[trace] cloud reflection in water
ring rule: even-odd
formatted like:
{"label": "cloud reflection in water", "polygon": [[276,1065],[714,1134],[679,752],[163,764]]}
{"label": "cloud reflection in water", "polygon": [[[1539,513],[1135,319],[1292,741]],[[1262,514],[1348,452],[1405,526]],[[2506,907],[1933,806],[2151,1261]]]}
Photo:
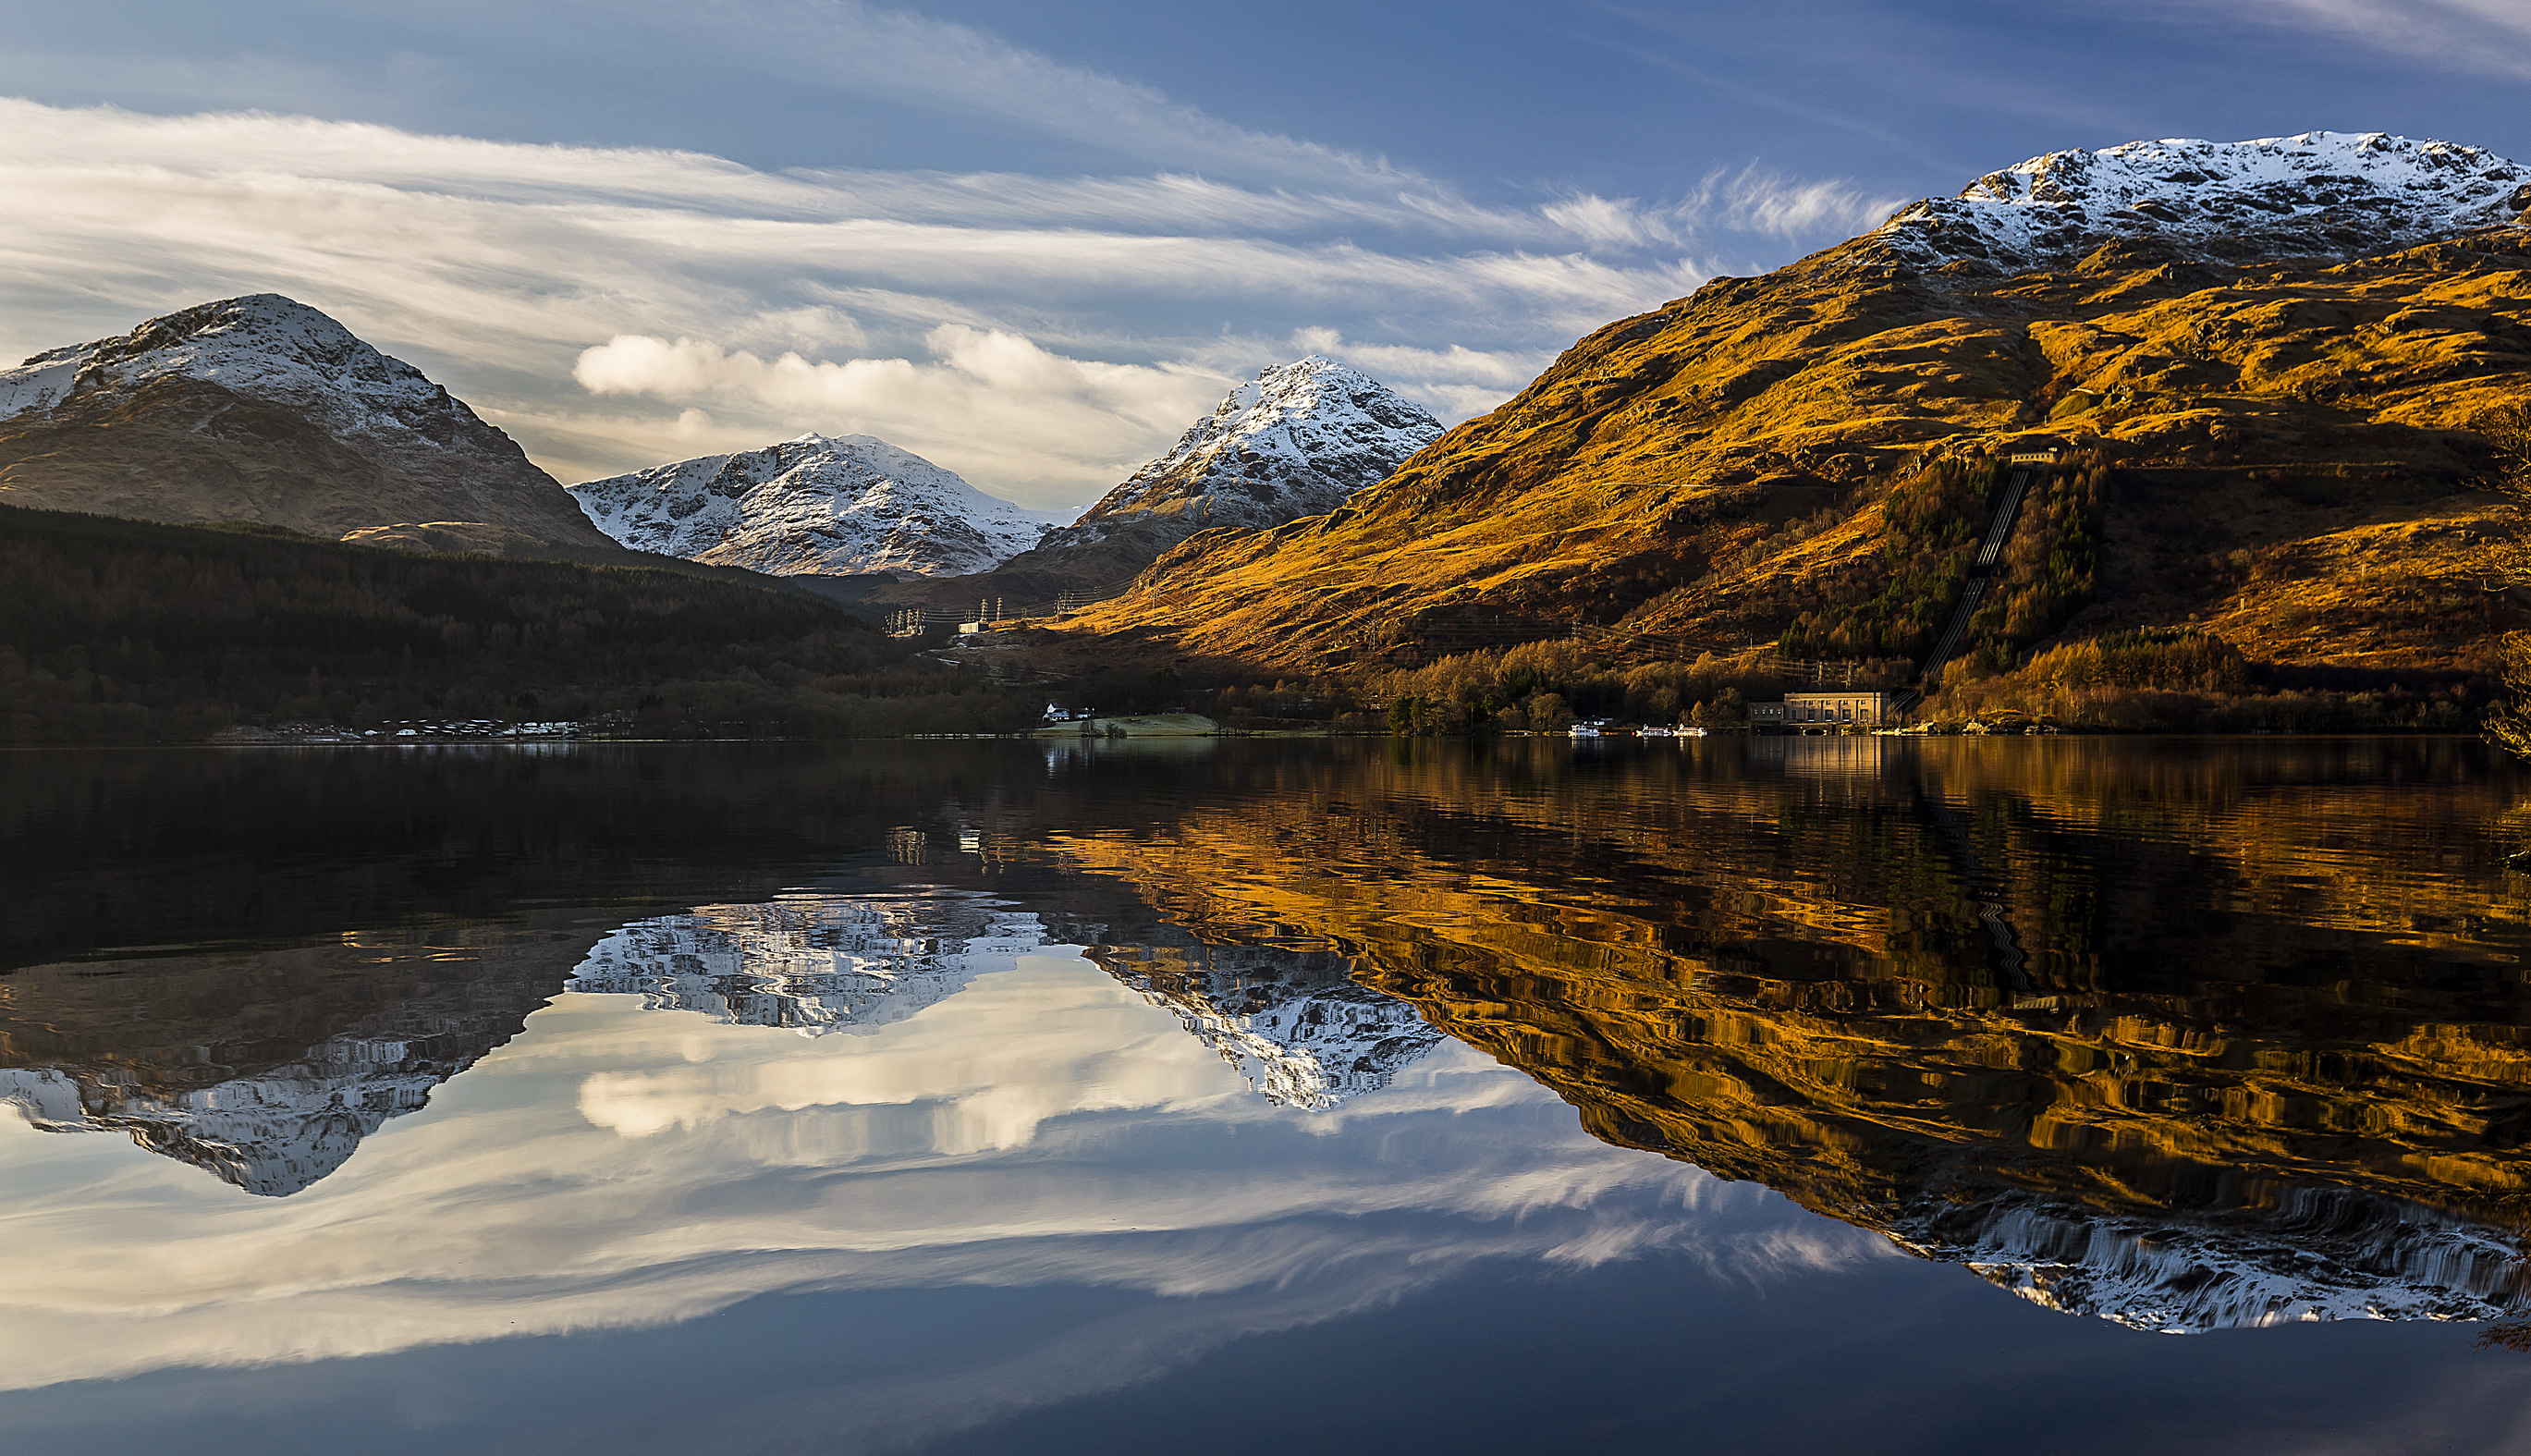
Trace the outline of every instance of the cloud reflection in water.
{"label": "cloud reflection in water", "polygon": [[567,993],[421,1111],[385,1125],[343,1169],[298,1198],[256,1201],[104,1141],[0,1136],[16,1277],[0,1303],[0,1377],[11,1389],[185,1365],[240,1365],[386,1352],[422,1344],[685,1320],[768,1291],[949,1285],[1095,1284],[1170,1295],[1246,1293],[1204,1318],[1231,1321],[1209,1337],[1185,1328],[1150,1347],[1163,1365],[1253,1326],[1283,1329],[1387,1300],[1490,1258],[1584,1265],[1658,1250],[1696,1253],[1741,1274],[1852,1260],[1885,1244],[1823,1227],[1754,1189],[1728,1187],[1689,1166],[1605,1147],[1527,1078],[1447,1047],[1341,1107],[1305,1112],[1267,1102],[1176,1016],[1071,954],[1020,952],[1005,940],[966,955],[960,992],[849,1036],[799,1037],[767,1027],[647,1010],[633,994]]}

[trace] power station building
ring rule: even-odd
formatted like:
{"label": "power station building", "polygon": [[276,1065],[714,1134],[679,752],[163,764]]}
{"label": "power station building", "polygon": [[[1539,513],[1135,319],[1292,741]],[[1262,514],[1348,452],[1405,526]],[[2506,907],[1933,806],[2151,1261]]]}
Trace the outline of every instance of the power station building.
{"label": "power station building", "polygon": [[1789,731],[1818,731],[1841,728],[1874,728],[1896,723],[1896,693],[1845,691],[1788,694],[1782,702],[1754,702],[1749,706],[1752,729],[1781,729]]}

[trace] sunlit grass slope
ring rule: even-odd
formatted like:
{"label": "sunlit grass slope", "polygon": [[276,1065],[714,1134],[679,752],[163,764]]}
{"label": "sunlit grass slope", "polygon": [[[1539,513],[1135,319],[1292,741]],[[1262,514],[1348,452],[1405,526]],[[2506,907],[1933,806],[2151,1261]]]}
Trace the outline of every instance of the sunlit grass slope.
{"label": "sunlit grass slope", "polygon": [[[2498,519],[2474,419],[2531,390],[2531,233],[2503,227],[2368,258],[2236,267],[2179,261],[2133,242],[2106,246],[2072,268],[2007,277],[1903,267],[1867,237],[1757,278],[1715,280],[1691,297],[1593,332],[1504,407],[1453,430],[1339,511],[1264,532],[1212,532],[1188,541],[1080,627],[1159,635],[1206,653],[1294,667],[1350,664],[1413,644],[1442,624],[1495,618],[1624,623],[1717,646],[1776,640],[1804,616],[1867,601],[1888,587],[1893,501],[1922,467],[2061,440],[2099,465],[2095,588],[2023,636],[2023,650],[2052,636],[2200,620],[2257,661],[2434,668],[2478,665],[2511,617],[2469,574],[2471,551]],[[1857,644],[1812,644],[1820,654],[1872,654]]]}

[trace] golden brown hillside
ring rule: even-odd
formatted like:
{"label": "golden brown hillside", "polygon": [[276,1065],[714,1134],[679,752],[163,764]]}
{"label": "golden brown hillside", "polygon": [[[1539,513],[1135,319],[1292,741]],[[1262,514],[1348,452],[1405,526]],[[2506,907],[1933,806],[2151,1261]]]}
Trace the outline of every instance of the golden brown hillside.
{"label": "golden brown hillside", "polygon": [[[2022,651],[2070,625],[2074,635],[2198,619],[2256,661],[2399,667],[2484,666],[2510,615],[2468,572],[2469,552],[2499,517],[2474,418],[2531,390],[2531,232],[2498,226],[2365,258],[2225,264],[2133,238],[2104,245],[2073,265],[1999,277],[1992,267],[1918,268],[1870,235],[1758,278],[1715,280],[1691,297],[1590,334],[1510,403],[1453,430],[1338,512],[1268,532],[1199,535],[1078,624],[1094,632],[1150,634],[1192,650],[1278,666],[1331,666],[1544,620],[1642,626],[1689,645],[1773,641],[1808,613],[1863,607],[1893,573],[1890,514],[1910,471],[1931,460],[1968,463],[2038,442],[2061,440],[2101,466],[2085,525],[2098,554],[2085,590],[2014,637]],[[2025,512],[2015,551],[2043,560],[2068,513]],[[1807,656],[1914,655],[1827,641]]]}

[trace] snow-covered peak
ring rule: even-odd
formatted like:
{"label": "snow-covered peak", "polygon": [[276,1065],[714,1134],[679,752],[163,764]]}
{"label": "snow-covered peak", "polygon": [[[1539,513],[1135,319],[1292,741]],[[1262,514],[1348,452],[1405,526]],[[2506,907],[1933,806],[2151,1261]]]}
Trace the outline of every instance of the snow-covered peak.
{"label": "snow-covered peak", "polygon": [[1036,543],[1043,527],[1015,504],[984,493],[951,472],[872,435],[828,436],[812,431],[758,450],[697,458],[568,487],[595,528],[629,548],[780,575],[852,575],[886,571],[925,575],[962,575],[985,571]]}
{"label": "snow-covered peak", "polygon": [[1230,392],[1210,416],[1193,425],[1167,454],[1137,471],[1061,534],[1065,539],[1097,540],[1108,531],[1129,526],[1166,526],[1183,534],[1210,527],[1268,527],[1336,509],[1353,491],[1378,482],[1444,430],[1429,413],[1358,370],[1323,356],[1315,355],[1265,369]]}
{"label": "snow-covered peak", "polygon": [[2137,141],[2104,149],[2055,151],[1983,177],[1952,198],[1928,198],[1903,209],[1871,235],[1918,267],[1964,261],[2010,271],[2069,264],[2109,241],[2159,242],[2186,255],[2242,262],[2269,257],[2345,255],[2415,244],[2512,221],[2531,206],[2531,170],[2484,148],[2386,135],[2314,132],[2239,142],[2175,140]]}
{"label": "snow-covered peak", "polygon": [[0,374],[0,420],[52,409],[77,392],[105,387],[135,388],[173,375],[216,384],[242,397],[293,407],[335,435],[392,443],[440,444],[451,409],[474,422],[472,412],[409,364],[378,352],[327,314],[281,295],[259,294],[212,302],[148,320],[126,335],[46,351]]}

